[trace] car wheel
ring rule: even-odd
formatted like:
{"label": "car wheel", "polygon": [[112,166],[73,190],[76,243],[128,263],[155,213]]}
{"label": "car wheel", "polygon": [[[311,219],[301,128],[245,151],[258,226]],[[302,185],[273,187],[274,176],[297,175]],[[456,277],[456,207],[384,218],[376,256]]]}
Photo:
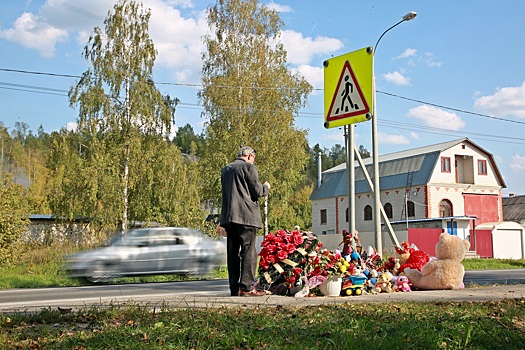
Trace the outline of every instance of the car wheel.
{"label": "car wheel", "polygon": [[101,262],[96,262],[88,272],[86,276],[86,280],[91,283],[106,283],[116,278],[121,277],[120,273],[117,273],[114,265],[109,263]]}

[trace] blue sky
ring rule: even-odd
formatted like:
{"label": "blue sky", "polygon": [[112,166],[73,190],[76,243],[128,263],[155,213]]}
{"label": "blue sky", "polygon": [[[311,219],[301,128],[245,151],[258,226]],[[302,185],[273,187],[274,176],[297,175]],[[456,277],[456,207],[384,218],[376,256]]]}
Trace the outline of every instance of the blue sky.
{"label": "blue sky", "polygon": [[[285,26],[281,37],[287,51],[290,68],[300,71],[314,87],[307,106],[296,117],[296,126],[308,130],[310,144],[329,148],[337,143],[344,144],[343,131],[339,128],[327,129],[323,128],[323,60],[374,45],[383,32],[412,10],[418,13],[417,17],[394,28],[381,39],[375,55],[375,69],[379,139],[379,153],[383,154],[466,137],[494,155],[507,186],[503,193],[525,194],[525,36],[525,2],[517,0],[410,1],[406,0],[362,1],[304,0],[260,1],[279,11]],[[79,76],[88,66],[80,54],[95,26],[103,27],[103,21],[115,0],[13,0],[3,2],[0,18],[0,121],[11,130],[16,121],[26,122],[34,132],[41,124],[47,133],[67,126],[73,128],[78,112],[68,106],[67,91],[76,79],[59,75]],[[176,112],[176,124],[181,127],[189,122],[199,134],[205,121],[196,96],[200,82],[202,37],[207,31],[205,9],[215,3],[209,0],[143,0],[144,5],[152,10],[150,33],[158,51],[154,78],[162,92],[178,98],[182,101]],[[371,122],[356,124],[356,143],[371,150]],[[51,73],[52,75],[21,72]]]}

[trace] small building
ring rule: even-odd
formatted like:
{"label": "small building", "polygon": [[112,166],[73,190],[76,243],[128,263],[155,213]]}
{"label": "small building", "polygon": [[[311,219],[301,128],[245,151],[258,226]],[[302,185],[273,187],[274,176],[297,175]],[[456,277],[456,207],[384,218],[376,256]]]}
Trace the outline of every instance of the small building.
{"label": "small building", "polygon": [[478,225],[474,233],[474,239],[477,245],[477,251],[480,256],[498,259],[525,259],[525,228],[521,225],[512,221],[506,221],[504,222],[489,222]]}
{"label": "small building", "polygon": [[92,236],[92,232],[89,220],[83,219],[80,218],[69,222],[65,222],[58,220],[55,216],[48,214],[31,214],[29,217],[30,224],[27,231],[21,235],[20,240],[24,242],[32,242],[42,244],[49,244],[55,242],[68,242],[77,245],[83,243],[92,243],[94,240]]}

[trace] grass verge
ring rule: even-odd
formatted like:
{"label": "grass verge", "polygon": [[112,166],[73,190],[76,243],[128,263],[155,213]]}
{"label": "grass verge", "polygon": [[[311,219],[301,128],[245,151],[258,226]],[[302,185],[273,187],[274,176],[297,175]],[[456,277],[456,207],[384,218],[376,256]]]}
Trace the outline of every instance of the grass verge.
{"label": "grass verge", "polygon": [[509,299],[504,301],[431,303],[347,304],[309,307],[265,307],[253,309],[243,308],[175,309],[166,306],[128,305],[124,307],[92,308],[66,313],[51,309],[32,314],[21,314],[0,315],[0,344],[3,349],[46,349],[284,349],[508,349],[523,349],[525,338],[525,299]]}
{"label": "grass verge", "polygon": [[462,263],[466,270],[486,270],[509,269],[525,269],[525,260],[501,259],[477,259],[463,259]]}

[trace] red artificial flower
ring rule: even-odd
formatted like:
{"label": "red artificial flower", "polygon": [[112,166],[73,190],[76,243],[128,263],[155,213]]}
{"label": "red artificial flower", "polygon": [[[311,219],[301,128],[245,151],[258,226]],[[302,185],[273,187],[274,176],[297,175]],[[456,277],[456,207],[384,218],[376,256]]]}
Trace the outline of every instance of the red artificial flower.
{"label": "red artificial flower", "polygon": [[278,261],[281,261],[287,258],[288,257],[288,253],[284,250],[279,250],[281,251],[277,252],[276,256],[278,259]]}

